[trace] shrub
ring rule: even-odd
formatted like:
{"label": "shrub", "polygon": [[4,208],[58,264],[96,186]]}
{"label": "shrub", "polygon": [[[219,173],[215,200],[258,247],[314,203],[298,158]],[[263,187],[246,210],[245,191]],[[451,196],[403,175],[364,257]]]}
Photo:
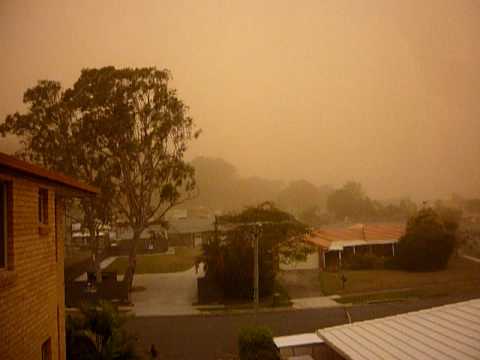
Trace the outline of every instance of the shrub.
{"label": "shrub", "polygon": [[97,360],[116,359],[129,360],[140,359],[135,349],[135,338],[129,334],[123,329],[123,325],[126,319],[108,302],[101,301],[97,306],[92,305],[81,307],[81,313],[76,317],[68,316],[66,320],[66,346],[67,360]]}
{"label": "shrub", "polygon": [[359,270],[378,269],[383,268],[384,263],[384,259],[373,254],[361,254],[354,256],[348,260],[345,264],[345,268],[352,270]]}
{"label": "shrub", "polygon": [[270,330],[265,327],[249,327],[241,330],[238,341],[240,360],[280,360],[279,352],[273,341],[273,336]]}
{"label": "shrub", "polygon": [[446,268],[449,259],[454,249],[455,243],[455,235],[446,228],[439,215],[432,208],[427,208],[422,210],[408,221],[406,234],[399,241],[399,250],[398,263],[402,269],[410,271],[434,271]]}
{"label": "shrub", "polygon": [[392,270],[396,270],[400,268],[399,262],[397,257],[389,257],[385,259],[384,264],[384,268],[387,269]]}

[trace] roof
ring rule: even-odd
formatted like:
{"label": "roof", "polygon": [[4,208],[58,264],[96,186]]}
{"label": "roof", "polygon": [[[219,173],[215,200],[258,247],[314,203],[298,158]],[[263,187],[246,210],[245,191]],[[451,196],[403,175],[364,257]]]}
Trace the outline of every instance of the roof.
{"label": "roof", "polygon": [[189,233],[198,233],[214,231],[215,216],[207,216],[205,217],[191,217],[176,219],[170,219],[168,222],[168,233],[186,234]]}
{"label": "roof", "polygon": [[288,347],[306,346],[310,345],[323,343],[323,341],[317,334],[313,333],[306,333],[300,334],[285,336],[277,337],[274,338],[274,342],[278,349]]}
{"label": "roof", "polygon": [[58,172],[54,172],[28,162],[20,160],[12,156],[0,152],[0,169],[9,170],[17,175],[18,174],[29,176],[38,179],[48,180],[50,182],[87,193],[92,194],[96,194],[100,191],[95,187],[91,186],[75,179],[64,175]]}
{"label": "roof", "polygon": [[440,360],[447,359],[480,359],[480,299],[468,301],[379,319],[364,321],[318,330],[317,334],[333,349],[347,360],[364,360],[387,359],[401,360],[420,359]]}
{"label": "roof", "polygon": [[375,223],[373,224],[357,224],[344,228],[339,227],[318,229],[313,231],[311,236],[307,240],[323,248],[330,250],[341,250],[347,246],[356,246],[378,244],[384,244],[395,243],[405,233],[405,224],[397,223]]}

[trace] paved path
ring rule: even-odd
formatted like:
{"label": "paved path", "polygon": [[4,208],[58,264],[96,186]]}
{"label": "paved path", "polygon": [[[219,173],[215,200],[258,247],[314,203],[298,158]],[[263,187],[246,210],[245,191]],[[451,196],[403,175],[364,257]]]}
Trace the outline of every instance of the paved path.
{"label": "paved path", "polygon": [[197,314],[201,312],[194,308],[192,304],[197,302],[197,277],[204,275],[200,270],[197,275],[194,267],[186,271],[182,272],[158,274],[136,274],[134,278],[134,287],[140,289],[132,293],[133,311],[138,316],[180,315],[193,314]]}
{"label": "paved path", "polygon": [[326,296],[319,297],[311,297],[292,299],[293,307],[295,309],[301,309],[318,308],[339,307],[343,306],[338,303],[331,297]]}
{"label": "paved path", "polygon": [[460,255],[464,258],[470,260],[474,262],[480,263],[480,259],[472,256],[464,255]]}

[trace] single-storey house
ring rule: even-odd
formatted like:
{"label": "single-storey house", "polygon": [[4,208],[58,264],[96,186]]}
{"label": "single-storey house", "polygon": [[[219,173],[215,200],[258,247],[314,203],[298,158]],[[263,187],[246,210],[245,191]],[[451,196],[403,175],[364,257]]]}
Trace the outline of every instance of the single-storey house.
{"label": "single-storey house", "polygon": [[382,256],[395,256],[397,242],[405,232],[405,224],[397,223],[373,223],[369,224],[357,224],[346,227],[327,227],[315,230],[312,233],[306,240],[318,247],[318,267],[322,270],[338,270],[342,265],[342,261],[356,255],[370,252]]}
{"label": "single-storey house", "polygon": [[212,215],[208,215],[206,216],[192,216],[184,218],[173,218],[168,220],[168,234],[169,244],[197,247],[201,245],[215,230],[214,224],[216,218]]}
{"label": "single-storey house", "polygon": [[5,360],[29,359],[62,360],[66,358],[65,337],[64,261],[65,211],[65,198],[73,197],[96,196],[97,189],[56,172],[52,172],[0,152],[0,359]]}

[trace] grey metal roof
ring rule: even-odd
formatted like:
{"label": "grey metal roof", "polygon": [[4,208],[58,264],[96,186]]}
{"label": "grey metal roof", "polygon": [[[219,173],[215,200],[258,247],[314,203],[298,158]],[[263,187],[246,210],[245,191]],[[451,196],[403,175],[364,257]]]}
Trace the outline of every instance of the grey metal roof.
{"label": "grey metal roof", "polygon": [[433,359],[437,360],[466,359],[480,359],[480,299],[473,300],[399,315],[317,330],[318,335],[332,348],[345,358],[349,360],[402,359]]}
{"label": "grey metal roof", "polygon": [[200,233],[205,232],[214,231],[214,225],[215,219],[212,215],[208,217],[195,217],[179,219],[172,219],[168,221],[168,233],[178,233],[182,234],[189,233]]}

